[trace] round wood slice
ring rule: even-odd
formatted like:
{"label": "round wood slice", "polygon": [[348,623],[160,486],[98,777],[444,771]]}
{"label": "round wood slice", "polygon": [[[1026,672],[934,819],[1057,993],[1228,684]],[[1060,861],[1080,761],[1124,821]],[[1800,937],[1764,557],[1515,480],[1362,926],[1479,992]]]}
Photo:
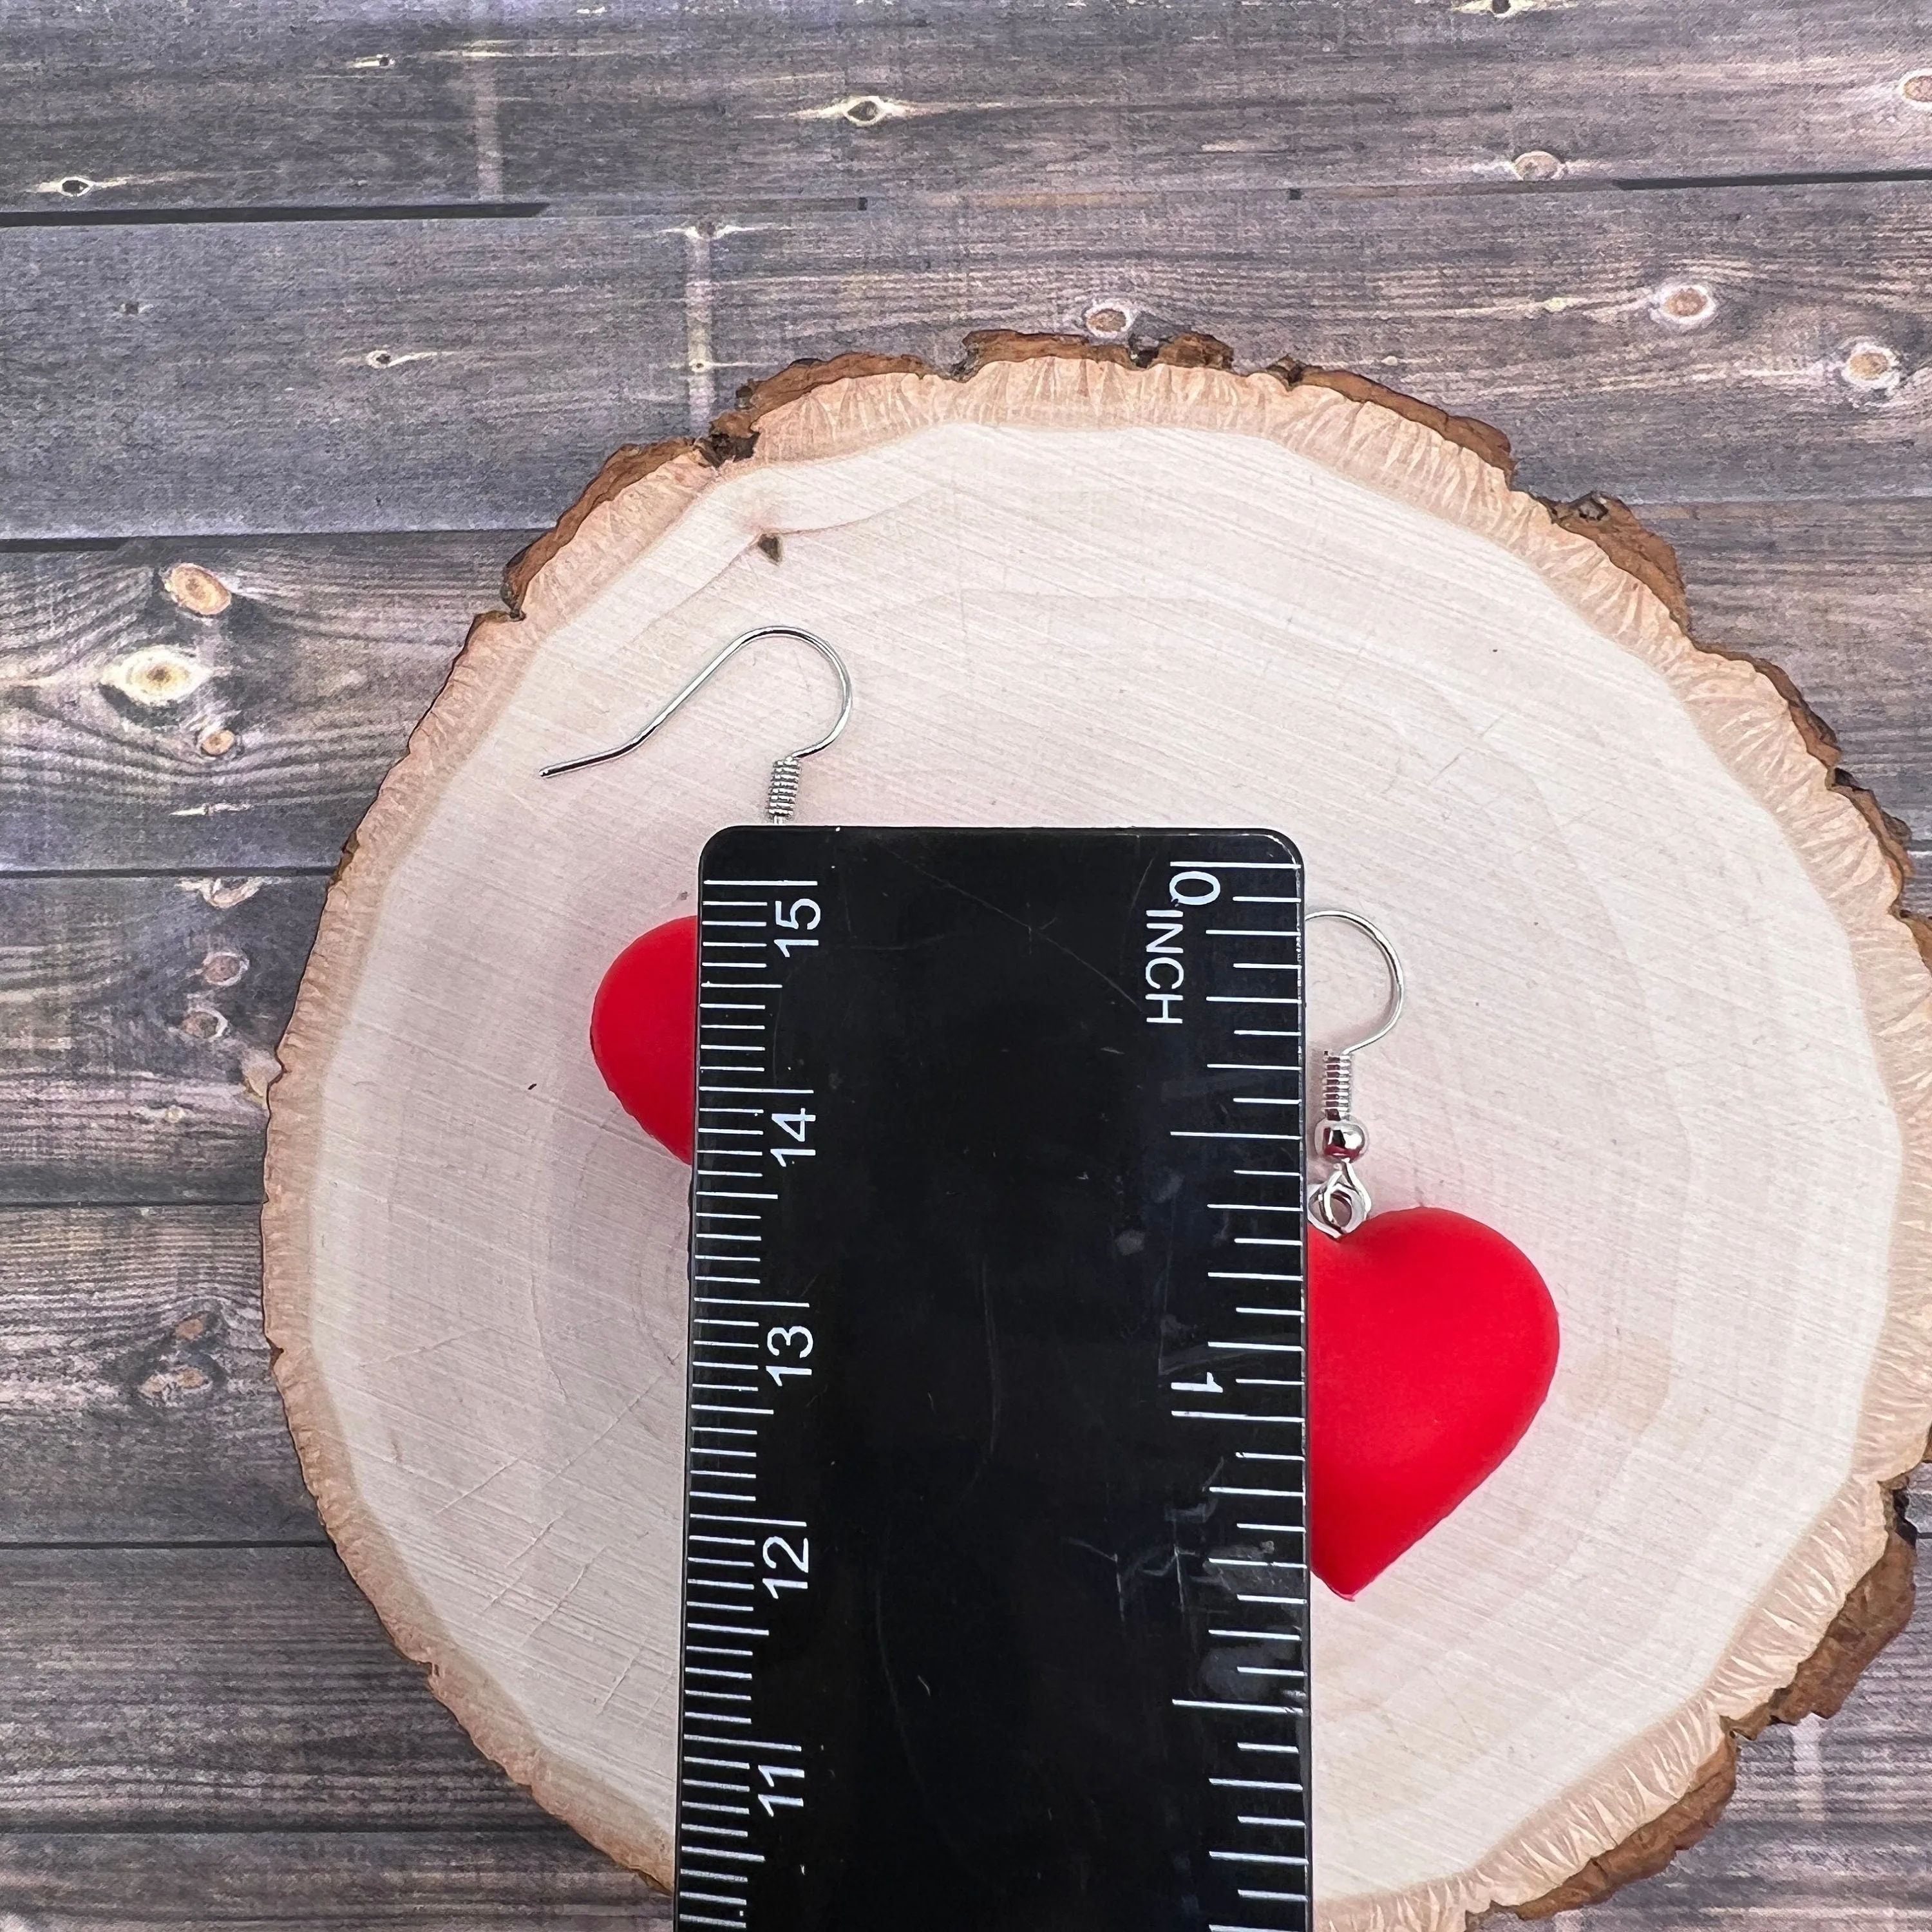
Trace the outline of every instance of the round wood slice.
{"label": "round wood slice", "polygon": [[[755,646],[635,757],[552,782],[537,767],[620,739],[727,639],[765,622],[811,626],[849,656],[859,700],[847,737],[806,769],[802,817],[826,823],[1265,825],[1300,842],[1317,900],[1371,914],[1404,952],[1410,1015],[1361,1068],[1378,1203],[1438,1203],[1492,1223],[1535,1259],[1562,1309],[1563,1353],[1552,1397],[1519,1450],[1474,1498],[1354,1600],[1316,1604],[1317,1880],[1328,1928],[1453,1928],[1493,1902],[1545,1913],[1660,1865],[1722,1807],[1737,1733],[1834,1702],[1910,1608],[1911,1568],[1886,1491],[1920,1456],[1932,1414],[1932,980],[1898,902],[1903,860],[1882,816],[1832,772],[1831,740],[1772,673],[1690,641],[1670,553],[1613,505],[1553,508],[1510,489],[1503,440],[1351,377],[1282,368],[1238,376],[1216,344],[1184,338],[1148,366],[1066,343],[981,338],[961,375],[860,357],[776,378],[702,442],[627,451],[510,577],[511,615],[485,616],[362,826],[331,897],[274,1090],[265,1231],[268,1322],[302,1462],[330,1531],[392,1631],[487,1751],[600,1846],[663,1880],[670,1844],[686,1310],[686,1171],[632,1126],[593,1070],[585,1028],[599,975],[633,935],[690,907],[698,851],[717,826],[758,817],[769,760],[829,715],[822,667],[784,643]],[[1372,1003],[1343,942],[1313,960],[1317,1040]]]}

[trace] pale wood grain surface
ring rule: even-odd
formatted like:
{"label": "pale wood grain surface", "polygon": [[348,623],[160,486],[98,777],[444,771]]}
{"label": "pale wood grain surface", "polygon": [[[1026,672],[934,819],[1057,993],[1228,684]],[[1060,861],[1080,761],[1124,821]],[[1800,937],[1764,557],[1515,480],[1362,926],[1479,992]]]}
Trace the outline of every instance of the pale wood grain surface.
{"label": "pale wood grain surface", "polygon": [[[148,229],[34,227],[0,236],[10,297],[0,330],[0,532],[92,540],[152,535],[136,549],[0,554],[0,869],[48,874],[0,906],[4,1198],[53,1204],[4,1216],[0,1538],[11,1544],[256,1545],[316,1535],[268,1389],[253,1283],[261,1119],[246,1076],[278,1037],[339,844],[508,554],[567,502],[615,441],[683,434],[740,378],[802,353],[884,344],[950,357],[970,326],[1073,322],[1096,303],[1223,328],[1249,352],[1346,362],[1501,421],[1540,489],[1622,488],[1679,547],[1705,631],[1786,664],[1840,733],[1849,764],[1922,836],[1932,824],[1923,381],[1932,116],[1902,85],[1932,63],[1932,20],[1922,3],[1460,8],[1301,0],[1273,7],[715,8],[311,8],[295,34],[283,8],[61,8],[32,0],[4,28],[0,221],[152,221]],[[130,1600],[77,1588],[44,1639],[65,1659],[73,1738],[10,1672],[0,1736],[28,1738],[0,1837],[0,1903],[38,1927],[637,1924],[662,1912],[639,1882],[489,1790],[446,1828],[404,1829],[380,1787],[286,1831],[178,1810],[167,1830],[94,1786],[87,1830],[33,1828],[92,1720],[72,1658],[111,1658]],[[1668,1873],[1579,1920],[1615,1929],[1932,1927],[1922,1819],[1932,1789],[1932,1648],[1918,1625],[1880,1661],[1832,1726],[1751,1746],[1730,1821]],[[290,1736],[359,1721],[420,1739],[443,1714],[364,1623],[367,1650],[296,1645],[275,1670]],[[100,680],[130,652],[155,646],[216,668],[187,700],[146,706]],[[282,1630],[341,1630],[356,1600],[320,1551],[279,1580]],[[634,220],[235,223],[224,212],[481,212],[508,203]],[[145,1691],[118,1788],[171,1760],[166,1740],[208,1684]],[[158,572],[187,556],[233,580],[234,616],[204,627],[166,598]],[[1676,280],[1702,280],[1720,304],[1701,328],[1666,325],[1649,298]],[[187,1654],[199,1643],[158,1580],[138,1611]],[[422,536],[232,543],[236,532],[412,530]],[[214,940],[250,962],[224,988],[197,978]],[[216,1698],[198,1749],[258,1723]],[[1864,388],[1847,380],[1863,337],[1892,355]],[[870,94],[917,112],[804,114]],[[222,1015],[217,1038],[182,1030],[190,1002]],[[1312,218],[1291,200],[1370,195]],[[230,1600],[213,1582],[196,1600],[212,1627]]]}
{"label": "pale wood grain surface", "polygon": [[691,453],[610,502],[529,587],[525,623],[485,628],[363,826],[311,960],[272,1101],[265,1282],[278,1372],[324,1519],[401,1645],[432,1665],[478,1742],[599,1844],[661,1876],[669,1867],[668,1534],[683,1423],[665,1337],[682,1318],[683,1183],[632,1141],[583,1054],[584,1011],[614,950],[676,902],[706,834],[757,790],[759,743],[802,701],[788,664],[741,681],[728,726],[684,725],[622,773],[546,788],[538,764],[618,733],[644,666],[656,687],[772,606],[842,641],[866,702],[842,755],[814,773],[814,813],[837,822],[1192,823],[1215,814],[1294,826],[1318,889],[1400,914],[1419,1016],[1377,1056],[1378,1089],[1404,1128],[1382,1165],[1384,1201],[1454,1200],[1534,1252],[1564,1316],[1566,1358],[1538,1428],[1510,1466],[1363,1604],[1316,1603],[1326,1707],[1315,1744],[1324,1922],[1448,1930],[1469,1911],[1539,1898],[1681,1797],[1724,1738],[1796,1672],[1885,1543],[1874,1485],[1916,1461],[1932,1415],[1913,1346],[1922,1282],[1915,1246],[1932,1124],[1919,1106],[1927,975],[1868,825],[1821,778],[1781,697],[1744,665],[1698,652],[1611,562],[1476,458],[1391,411],[1259,376],[1054,358],[994,364],[964,382],[892,373],[832,385],[761,417],[755,456],[722,469]]}

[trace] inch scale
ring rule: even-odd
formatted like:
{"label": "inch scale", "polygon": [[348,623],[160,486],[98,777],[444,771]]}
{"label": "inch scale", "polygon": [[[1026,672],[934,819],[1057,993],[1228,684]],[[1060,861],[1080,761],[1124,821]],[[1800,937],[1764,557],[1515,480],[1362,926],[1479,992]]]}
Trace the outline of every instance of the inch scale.
{"label": "inch scale", "polygon": [[719,833],[703,859],[676,1922],[735,1932],[1304,1932],[1310,1925],[1301,866],[1273,832],[975,831],[758,826]]}

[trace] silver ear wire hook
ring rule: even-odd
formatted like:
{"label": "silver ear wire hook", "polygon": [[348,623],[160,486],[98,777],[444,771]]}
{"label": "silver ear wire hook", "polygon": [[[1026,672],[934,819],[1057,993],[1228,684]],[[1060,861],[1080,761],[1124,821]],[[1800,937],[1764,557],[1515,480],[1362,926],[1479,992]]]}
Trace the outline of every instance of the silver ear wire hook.
{"label": "silver ear wire hook", "polygon": [[1384,1040],[1400,1018],[1406,1001],[1406,982],[1400,960],[1388,938],[1366,917],[1347,910],[1327,909],[1308,911],[1307,922],[1324,918],[1340,920],[1365,934],[1378,950],[1390,976],[1390,995],[1388,1009],[1376,1029],[1348,1045],[1324,1053],[1322,1116],[1316,1127],[1316,1150],[1331,1164],[1327,1179],[1310,1201],[1310,1219],[1324,1232],[1336,1238],[1354,1232],[1367,1218],[1372,1209],[1371,1196],[1354,1168],[1368,1144],[1366,1129],[1352,1115],[1353,1060],[1355,1054]]}
{"label": "silver ear wire hook", "polygon": [[770,625],[746,632],[722,649],[628,740],[608,749],[547,765],[538,774],[546,778],[608,762],[638,748],[746,645],[767,638],[790,638],[808,645],[825,658],[837,679],[841,701],[839,711],[830,728],[819,739],[783,754],[774,764],[767,794],[766,811],[770,823],[785,824],[791,820],[799,788],[801,760],[830,746],[844,731],[853,710],[854,690],[850,671],[837,649],[813,632],[789,625]]}

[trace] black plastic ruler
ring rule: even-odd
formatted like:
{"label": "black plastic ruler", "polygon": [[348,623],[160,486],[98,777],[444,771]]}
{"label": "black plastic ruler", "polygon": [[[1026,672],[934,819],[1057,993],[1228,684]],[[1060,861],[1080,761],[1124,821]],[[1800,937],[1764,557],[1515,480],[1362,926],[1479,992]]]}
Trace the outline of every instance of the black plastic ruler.
{"label": "black plastic ruler", "polygon": [[777,826],[721,832],[704,856],[676,1923],[770,1932],[1282,1932],[1310,1925],[1304,1418],[1301,868],[1292,846],[1271,832],[934,830]]}

